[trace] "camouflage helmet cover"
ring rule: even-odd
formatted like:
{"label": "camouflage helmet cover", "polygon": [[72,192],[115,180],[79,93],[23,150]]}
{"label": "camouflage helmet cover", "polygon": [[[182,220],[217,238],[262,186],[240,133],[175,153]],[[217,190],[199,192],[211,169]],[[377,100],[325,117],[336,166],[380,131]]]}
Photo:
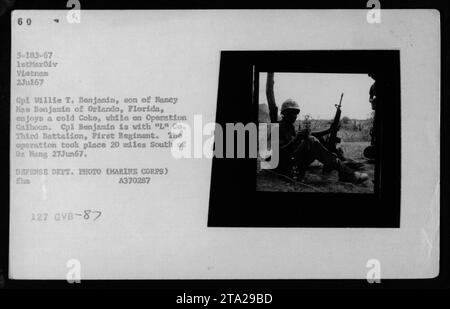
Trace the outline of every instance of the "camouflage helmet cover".
{"label": "camouflage helmet cover", "polygon": [[300,111],[300,109],[299,104],[295,101],[291,99],[287,99],[287,100],[283,102],[281,108],[281,112],[288,109],[294,109]]}

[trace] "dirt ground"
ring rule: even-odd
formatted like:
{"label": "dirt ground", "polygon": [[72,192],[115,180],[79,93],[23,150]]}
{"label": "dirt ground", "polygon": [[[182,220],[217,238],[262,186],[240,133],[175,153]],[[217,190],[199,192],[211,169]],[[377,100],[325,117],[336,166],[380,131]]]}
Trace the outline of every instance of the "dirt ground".
{"label": "dirt ground", "polygon": [[338,175],[337,171],[333,171],[327,174],[322,173],[322,164],[317,161],[313,162],[302,181],[294,181],[267,170],[262,169],[257,176],[257,191],[264,191],[300,192],[325,192],[348,193],[373,193],[374,187],[373,183],[374,175],[374,169],[375,165],[364,158],[362,154],[365,147],[369,146],[370,142],[345,142],[340,145],[342,148],[346,157],[358,162],[363,163],[363,167],[360,171],[369,174],[369,180],[357,185],[352,183],[340,182],[338,179]]}

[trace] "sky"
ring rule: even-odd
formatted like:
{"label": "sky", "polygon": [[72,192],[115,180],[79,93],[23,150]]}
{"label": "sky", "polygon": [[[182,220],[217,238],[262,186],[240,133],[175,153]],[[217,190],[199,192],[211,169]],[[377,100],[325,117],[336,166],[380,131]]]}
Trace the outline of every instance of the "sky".
{"label": "sky", "polygon": [[[344,93],[342,104],[342,112],[341,117],[347,116],[352,119],[365,119],[370,118],[371,108],[369,101],[369,90],[374,81],[366,74],[346,74],[324,73],[280,73],[274,72],[274,90],[276,103],[280,111],[281,105],[286,99],[291,98],[299,103],[301,111],[299,119],[303,119],[305,115],[309,115],[314,119],[333,119],[336,110],[334,105],[338,104],[342,92]],[[259,78],[259,104],[268,103],[265,92],[267,73],[261,72]]]}

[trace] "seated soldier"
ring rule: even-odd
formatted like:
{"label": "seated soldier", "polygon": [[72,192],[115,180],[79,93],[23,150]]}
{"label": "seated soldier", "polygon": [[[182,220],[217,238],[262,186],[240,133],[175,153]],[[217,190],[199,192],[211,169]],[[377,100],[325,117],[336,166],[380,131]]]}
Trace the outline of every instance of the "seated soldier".
{"label": "seated soldier", "polygon": [[[281,110],[282,119],[279,124],[279,152],[280,156],[277,170],[282,173],[291,176],[293,165],[297,166],[300,173],[300,177],[303,177],[305,172],[311,163],[316,159],[329,168],[336,169],[339,174],[339,180],[345,182],[360,183],[368,179],[368,174],[357,172],[345,165],[338,159],[337,155],[329,151],[322,144],[316,136],[307,129],[296,132],[294,124],[300,111],[299,104],[291,99],[287,99],[282,105]],[[318,136],[325,134],[330,131],[328,130],[318,133]]]}

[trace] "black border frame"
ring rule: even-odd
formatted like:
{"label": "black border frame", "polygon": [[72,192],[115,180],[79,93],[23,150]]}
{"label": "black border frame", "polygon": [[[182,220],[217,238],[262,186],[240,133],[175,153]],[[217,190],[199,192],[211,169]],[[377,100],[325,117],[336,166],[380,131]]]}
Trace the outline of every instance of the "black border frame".
{"label": "black border frame", "polygon": [[[13,280],[4,278],[8,271],[9,230],[9,151],[2,151],[2,160],[8,168],[3,169],[4,188],[8,191],[3,194],[4,201],[0,209],[0,288],[38,288],[42,289],[55,288],[135,288],[172,289],[170,295],[183,291],[188,292],[192,289],[221,289],[227,291],[246,290],[266,292],[270,289],[291,289],[286,293],[278,293],[298,303],[297,289],[351,289],[378,290],[406,288],[413,289],[450,289],[449,276],[449,211],[447,207],[441,207],[440,216],[440,274],[434,279],[386,279],[380,284],[369,284],[364,280],[202,280],[165,280],[107,281],[103,280],[85,281],[80,285],[69,285],[65,281]],[[91,0],[83,4],[82,9],[238,9],[366,9],[366,1],[338,1],[330,0],[303,2],[295,2],[284,0],[253,3],[233,0],[223,1],[190,0],[166,1],[159,0],[145,3],[134,1],[118,2]],[[450,9],[448,1],[442,0],[398,0],[398,1],[382,1],[382,9],[436,9],[440,12],[441,48],[441,85],[449,85],[449,19]],[[9,124],[10,47],[11,39],[10,9],[0,18],[0,36],[2,44],[0,51],[0,64],[5,70],[0,71],[1,80],[0,87],[0,124],[4,139],[9,144]],[[441,86],[441,150],[440,205],[449,205],[450,173],[449,159],[450,108],[446,103],[450,101],[449,89]],[[66,1],[56,1],[38,2],[23,0],[14,5],[12,9],[64,9]]]}

